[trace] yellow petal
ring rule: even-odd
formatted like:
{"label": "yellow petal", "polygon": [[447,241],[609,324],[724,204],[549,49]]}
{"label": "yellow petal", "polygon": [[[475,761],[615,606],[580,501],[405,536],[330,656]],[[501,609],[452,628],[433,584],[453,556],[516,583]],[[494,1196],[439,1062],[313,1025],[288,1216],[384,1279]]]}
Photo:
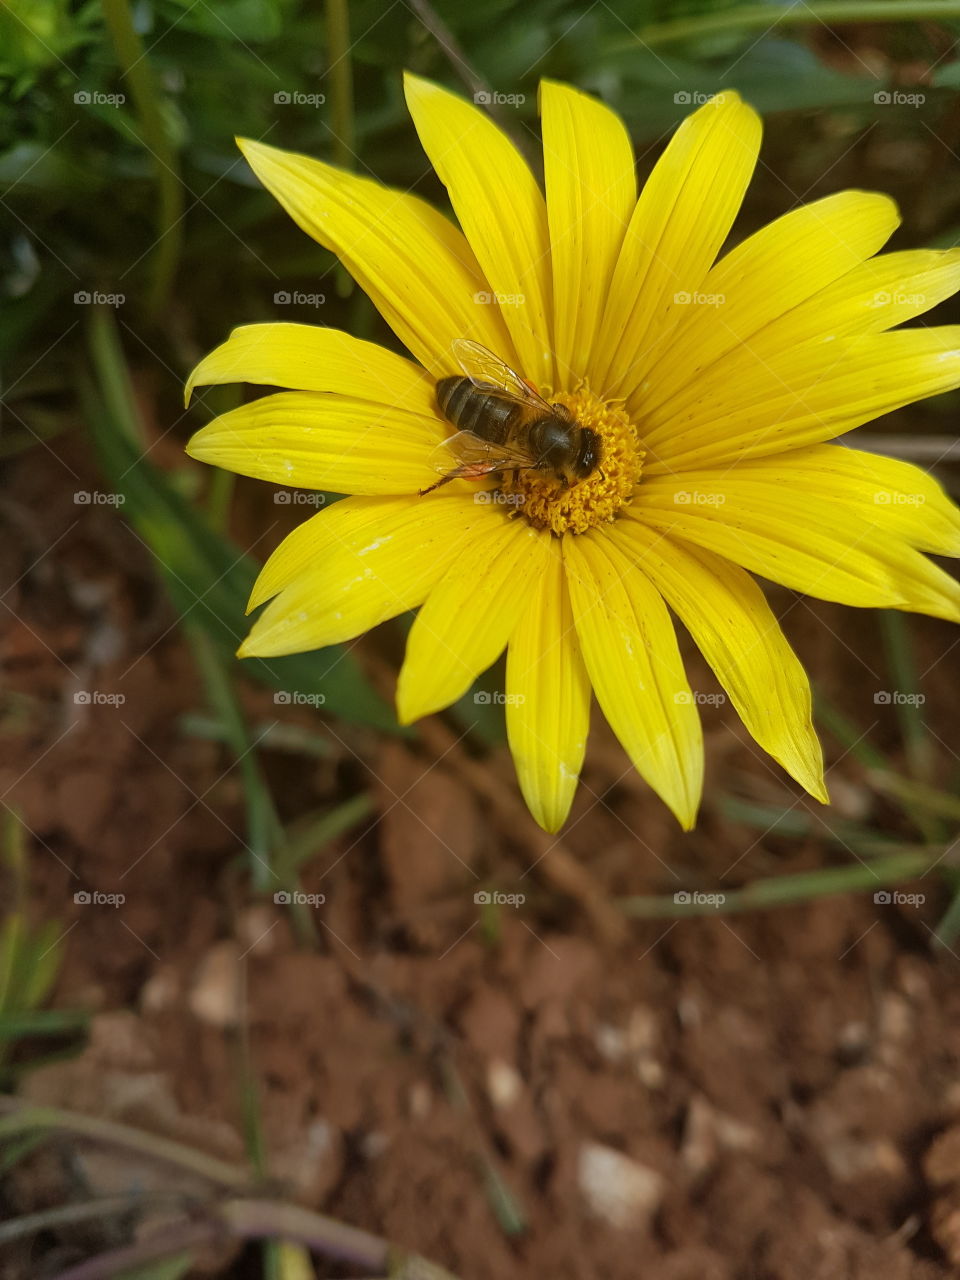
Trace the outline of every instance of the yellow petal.
{"label": "yellow petal", "polygon": [[960,325],[935,328],[919,328],[844,338],[828,343],[810,343],[784,349],[743,378],[734,377],[671,414],[669,405],[650,414],[644,423],[645,476],[731,463],[778,453],[827,440],[904,405],[960,386]]}
{"label": "yellow petal", "polygon": [[865,607],[896,607],[960,621],[960,585],[911,546],[892,522],[889,529],[864,518],[864,501],[846,501],[850,486],[846,483],[806,482],[801,467],[776,469],[784,460],[779,458],[764,478],[751,477],[745,465],[729,471],[691,472],[679,477],[656,477],[642,482],[630,513],[652,527],[709,549],[775,582],[824,599]]}
{"label": "yellow petal", "polygon": [[498,307],[512,338],[524,375],[548,387],[554,384],[551,327],[550,253],[545,202],[534,177],[518,149],[481,109],[435,84],[407,73],[404,81],[407,104],[422,144],[436,172],[448,190],[451,204],[489,285],[491,307]]}
{"label": "yellow petal", "polygon": [[437,478],[430,459],[446,431],[438,419],[366,400],[307,392],[283,392],[251,402],[220,416],[196,433],[186,447],[190,456],[238,473],[284,485],[359,494],[414,494]]}
{"label": "yellow petal", "polygon": [[593,388],[606,396],[629,395],[661,359],[675,325],[688,311],[682,299],[697,292],[729,232],[754,169],[762,132],[760,117],[731,90],[718,95],[683,121],[645,184],[627,230],[614,273],[599,340],[591,358],[589,374]]}
{"label": "yellow petal", "polygon": [[333,504],[293,531],[270,557],[255,586],[250,608],[276,596],[257,621],[240,650],[240,656],[275,656],[314,649],[354,638],[382,622],[420,604],[472,531],[492,518],[489,509],[478,505],[466,496],[445,496],[421,502],[411,498],[348,498]]}
{"label": "yellow petal", "polygon": [[630,558],[636,560],[693,637],[753,738],[819,801],[827,802],[821,747],[813,727],[809,680],[757,584],[742,570],[721,557],[672,539],[635,520],[619,520],[610,534]]}
{"label": "yellow petal", "polygon": [[507,693],[506,716],[508,739],[523,795],[536,821],[549,832],[556,832],[567,819],[583,761],[588,731],[591,690],[575,630],[565,579],[559,541],[553,538],[542,574],[533,585],[520,620],[509,642],[506,672]]}
{"label": "yellow petal", "polygon": [[546,195],[551,246],[554,305],[554,345],[557,367],[557,386],[569,390],[587,373],[615,266],[637,196],[632,145],[620,118],[602,103],[570,87],[544,79],[540,90]]}
{"label": "yellow petal", "polygon": [[242,326],[233,330],[227,340],[207,355],[195,368],[186,386],[186,403],[195,386],[242,382],[316,392],[331,392],[391,405],[426,415],[435,413],[435,382],[414,363],[374,343],[365,342],[339,330],[292,323],[267,323]]}
{"label": "yellow petal", "polygon": [[305,156],[280,150],[241,138],[237,141],[256,176],[303,229],[339,257],[408,349],[436,378],[455,371],[450,352],[453,340],[470,336],[508,360],[515,355],[497,309],[474,300],[490,290],[463,235],[442,215],[420,199]]}
{"label": "yellow petal", "polygon": [[896,205],[886,196],[847,190],[794,210],[761,229],[731,251],[707,274],[698,293],[692,297],[669,343],[662,346],[649,379],[627,400],[630,408],[647,414],[731,350],[877,252],[899,223]]}
{"label": "yellow petal", "polygon": [[[750,377],[753,369],[778,356],[782,352],[809,342],[827,344],[838,338],[884,331],[929,310],[960,289],[960,250],[918,250],[883,254],[862,263],[799,305],[785,312],[708,368],[701,368],[696,382],[683,390],[713,391],[739,376]],[[684,402],[683,392],[670,401],[673,411]]]}
{"label": "yellow petal", "polygon": [[486,516],[483,529],[459,548],[455,561],[431,591],[410,632],[397,690],[398,717],[405,724],[447,706],[461,696],[475,679],[501,655],[546,564],[552,535],[535,531],[523,520],[513,520],[482,505],[476,508]]}
{"label": "yellow petal", "polygon": [[702,787],[704,757],[699,714],[683,669],[672,622],[660,594],[636,563],[631,563],[605,534],[564,538],[563,555],[573,612],[586,666],[601,709],[639,773],[672,810],[685,830],[694,825]]}
{"label": "yellow petal", "polygon": [[860,521],[902,538],[920,550],[948,556],[960,556],[960,510],[933,477],[916,465],[904,461],[838,445],[824,444],[765,458],[747,460],[737,465],[734,477],[744,485],[743,493],[756,491],[756,486],[785,490],[824,505],[847,508]]}

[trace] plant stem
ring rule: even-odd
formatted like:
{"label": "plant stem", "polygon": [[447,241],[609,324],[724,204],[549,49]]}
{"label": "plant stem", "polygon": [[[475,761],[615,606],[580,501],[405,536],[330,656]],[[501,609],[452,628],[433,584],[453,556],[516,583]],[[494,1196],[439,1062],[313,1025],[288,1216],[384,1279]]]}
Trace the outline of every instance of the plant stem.
{"label": "plant stem", "polygon": [[272,797],[261,771],[255,748],[249,737],[245,719],[230,676],[209,636],[202,628],[187,621],[185,628],[197,661],[212,709],[223,725],[227,740],[236,758],[242,781],[247,814],[247,835],[249,844],[251,881],[260,893],[272,888],[277,881],[272,869],[273,852],[282,838],[282,828],[275,810]]}
{"label": "plant stem", "polygon": [[[920,690],[920,681],[909,628],[903,615],[894,610],[882,610],[880,617],[882,633],[889,671],[896,688],[889,692],[893,698],[909,769],[913,778],[919,781],[929,778],[932,765],[932,752],[921,710],[924,698]],[[931,834],[930,830],[921,825],[920,829],[928,839]]]}
{"label": "plant stem", "polygon": [[180,256],[183,239],[184,190],[180,179],[178,157],[166,129],[155,80],[141,40],[134,27],[128,0],[102,0],[102,7],[119,64],[129,85],[141,130],[141,140],[153,159],[159,193],[157,216],[158,235],[153,263],[153,277],[148,300],[148,311],[155,318],[162,310],[173,282]]}
{"label": "plant stem", "polygon": [[345,168],[353,168],[354,154],[353,80],[350,52],[348,0],[326,0],[325,10],[332,112],[332,130],[334,137],[334,156],[337,164]]}
{"label": "plant stem", "polygon": [[826,26],[846,22],[876,22],[946,20],[960,17],[960,3],[956,0],[823,0],[818,4],[795,3],[778,9],[768,4],[748,4],[724,11],[677,19],[640,28],[630,40],[622,40],[622,48],[639,44],[654,47],[721,34],[771,30],[780,25],[822,24]]}
{"label": "plant stem", "polygon": [[717,890],[723,897],[723,903],[702,905],[676,901],[673,895],[626,897],[616,903],[629,917],[642,919],[680,918],[799,904],[813,899],[842,893],[878,889],[920,877],[941,859],[943,849],[923,848],[876,858],[867,865],[859,865],[779,876],[756,881],[736,890]]}
{"label": "plant stem", "polygon": [[0,1121],[0,1144],[25,1133],[48,1132],[64,1132],[105,1144],[121,1147],[162,1163],[179,1168],[222,1187],[240,1189],[249,1185],[249,1172],[245,1167],[233,1165],[165,1138],[138,1130],[119,1123],[50,1107],[25,1105],[16,1098],[0,1097],[0,1114],[7,1113]]}
{"label": "plant stem", "polygon": [[179,1192],[154,1192],[146,1194],[138,1193],[97,1198],[86,1202],[62,1205],[13,1218],[0,1224],[0,1244],[6,1244],[14,1240],[45,1230],[49,1231],[61,1226],[125,1215],[147,1207],[153,1208],[160,1204],[182,1205],[184,1198]]}

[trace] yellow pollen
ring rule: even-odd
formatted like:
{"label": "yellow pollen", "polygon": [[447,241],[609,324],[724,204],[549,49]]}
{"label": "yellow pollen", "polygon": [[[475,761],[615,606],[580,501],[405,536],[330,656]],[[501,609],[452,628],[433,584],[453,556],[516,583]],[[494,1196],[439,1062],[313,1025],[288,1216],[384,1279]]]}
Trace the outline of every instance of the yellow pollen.
{"label": "yellow pollen", "polygon": [[599,467],[584,479],[565,488],[553,474],[530,470],[504,474],[500,490],[506,495],[515,495],[516,512],[536,528],[548,528],[558,535],[566,533],[581,534],[591,528],[613,521],[625,504],[629,502],[640,477],[644,454],[639,445],[635,426],[619,402],[606,402],[598,398],[584,385],[572,392],[561,392],[545,397],[555,404],[562,404],[571,410],[579,426],[593,430],[601,440]]}

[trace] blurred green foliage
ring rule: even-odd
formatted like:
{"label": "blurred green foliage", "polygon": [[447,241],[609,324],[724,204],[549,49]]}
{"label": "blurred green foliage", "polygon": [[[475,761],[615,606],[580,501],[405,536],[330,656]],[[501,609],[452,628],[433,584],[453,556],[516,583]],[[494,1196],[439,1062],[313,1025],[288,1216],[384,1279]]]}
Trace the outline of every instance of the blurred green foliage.
{"label": "blurred green foliage", "polygon": [[[185,496],[212,480],[172,449],[156,467],[152,447],[164,434],[176,445],[212,413],[202,402],[183,412],[179,388],[192,363],[237,324],[279,319],[325,324],[397,346],[366,298],[258,186],[233,143],[240,133],[332,160],[344,150],[333,132],[334,106],[343,107],[342,57],[330,51],[325,7],[282,0],[18,0],[0,9],[0,354],[5,415],[0,458],[62,434],[95,428],[100,467],[116,471],[122,450],[150,449],[150,463],[124,473],[169,519],[168,531],[149,540],[176,597],[189,557],[178,553],[173,578],[165,560],[188,541],[195,551],[190,591],[232,551],[217,528],[207,537],[208,512]],[[354,0],[348,5],[354,167],[444,204],[444,191],[426,163],[403,104],[401,72],[408,67],[469,95],[481,87],[507,99],[490,108],[537,166],[537,81],[551,75],[599,93],[623,115],[634,137],[642,171],[650,168],[671,128],[709,93],[730,85],[778,123],[747,206],[745,225],[861,177],[862,140],[893,148],[910,139],[939,185],[911,202],[912,242],[954,243],[960,223],[960,184],[941,181],[948,150],[959,151],[956,39],[960,4],[844,3],[845,23],[832,31],[808,6],[734,5],[716,0],[632,0],[583,8],[562,0],[492,0],[488,3]],[[80,389],[89,368],[87,344],[95,296],[106,297],[150,432],[138,445],[105,430],[116,414],[86,425]],[[329,707],[347,718],[383,722],[379,703],[350,663],[335,668],[346,680]],[[230,593],[217,644],[233,644],[247,563],[217,588]],[[923,78],[921,105],[880,102],[877,94]],[[917,191],[916,172],[890,176],[886,189]],[[275,294],[322,296],[316,305],[284,305]],[[878,22],[905,9],[931,21]],[[215,492],[212,507],[228,512],[232,489]],[[125,509],[139,514],[142,537],[148,517],[139,498]],[[495,741],[498,724],[477,731]],[[164,251],[168,270],[153,272]]]}
{"label": "blurred green foliage", "polygon": [[[599,92],[623,114],[641,150],[658,141],[703,95],[733,84],[764,113],[844,107],[846,125],[838,156],[855,126],[875,123],[919,133],[953,98],[956,66],[944,55],[960,25],[898,24],[831,37],[812,17],[808,27],[774,25],[784,6],[770,3],[770,30],[734,30],[650,47],[642,31],[667,19],[696,18],[739,7],[712,1],[636,0],[581,9],[564,0],[498,0],[475,6],[442,0],[432,12],[433,33],[406,3],[355,0],[349,5],[357,167],[404,188],[419,184],[440,198],[404,110],[400,73],[405,66],[461,89],[460,64],[440,42],[451,37],[484,85],[523,100],[497,110],[499,118],[535,157],[537,80],[547,74]],[[278,285],[315,284],[332,259],[290,226],[271,198],[259,189],[232,142],[239,133],[330,158],[333,148],[324,9],[290,0],[138,0],[128,10],[155,81],[160,110],[185,188],[184,245],[173,302],[150,337],[151,350],[178,377],[198,350],[221,337],[233,323],[274,317]],[[29,368],[47,338],[57,338],[75,318],[75,292],[123,294],[122,320],[139,332],[149,260],[157,241],[155,166],[101,9],[96,0],[18,0],[0,11],[0,184],[3,188],[4,233],[0,253],[0,357],[8,373]],[[872,100],[904,59],[938,62],[937,87],[926,87],[924,110],[895,111]],[[327,291],[322,315],[311,309],[292,317],[382,333],[364,300]],[[75,344],[67,341],[31,373],[28,389],[50,390]],[[866,14],[885,6],[861,5]]]}

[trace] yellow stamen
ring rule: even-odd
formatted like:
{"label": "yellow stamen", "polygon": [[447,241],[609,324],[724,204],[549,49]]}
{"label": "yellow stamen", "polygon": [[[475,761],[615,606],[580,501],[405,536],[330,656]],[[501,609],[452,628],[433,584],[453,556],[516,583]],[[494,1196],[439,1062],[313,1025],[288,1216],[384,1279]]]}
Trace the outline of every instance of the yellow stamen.
{"label": "yellow stamen", "polygon": [[613,521],[632,495],[641,474],[644,452],[639,446],[636,428],[620,402],[604,402],[583,386],[572,392],[560,392],[547,398],[570,409],[580,425],[597,433],[601,441],[600,466],[582,481],[566,488],[554,476],[531,470],[505,474],[501,487],[504,494],[515,495],[516,511],[536,528],[549,528],[556,534],[571,533],[580,534],[593,527]]}

